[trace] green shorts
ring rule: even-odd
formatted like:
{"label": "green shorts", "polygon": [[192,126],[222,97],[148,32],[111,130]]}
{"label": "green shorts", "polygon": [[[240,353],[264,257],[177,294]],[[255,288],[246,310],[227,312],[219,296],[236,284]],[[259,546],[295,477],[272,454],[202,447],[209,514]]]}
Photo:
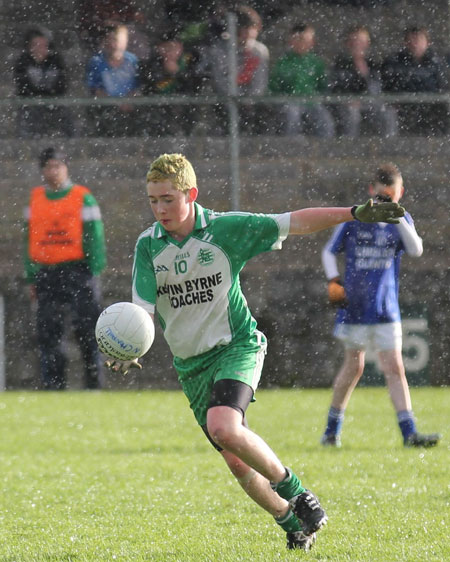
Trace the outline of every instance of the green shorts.
{"label": "green shorts", "polygon": [[198,356],[184,360],[174,358],[174,366],[178,374],[178,379],[194,413],[196,419],[200,426],[204,427],[213,384],[219,380],[226,379],[238,380],[249,385],[255,392],[260,380],[264,359],[267,348],[267,340],[261,332],[255,331],[249,341],[233,342],[225,346],[217,347],[210,351]]}

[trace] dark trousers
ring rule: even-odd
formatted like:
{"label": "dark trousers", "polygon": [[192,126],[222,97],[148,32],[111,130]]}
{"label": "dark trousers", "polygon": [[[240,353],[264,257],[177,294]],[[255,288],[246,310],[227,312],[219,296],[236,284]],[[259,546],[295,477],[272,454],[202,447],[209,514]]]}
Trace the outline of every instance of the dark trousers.
{"label": "dark trousers", "polygon": [[74,137],[74,129],[72,115],[70,109],[66,107],[56,106],[22,106],[18,112],[18,135],[23,138],[39,138],[46,136],[58,135],[68,137]]}
{"label": "dark trousers", "polygon": [[88,114],[90,121],[93,126],[90,132],[91,136],[112,137],[110,138],[123,137],[129,137],[141,134],[140,115],[140,108],[135,108],[128,112],[122,111],[119,107],[113,106],[105,107],[93,107],[89,109]]}
{"label": "dark trousers", "polygon": [[102,377],[102,363],[95,337],[95,324],[101,311],[99,296],[95,293],[92,274],[84,264],[79,264],[53,268],[47,267],[41,269],[36,276],[37,307],[37,327],[42,383],[45,390],[62,390],[66,388],[66,376],[65,372],[66,358],[62,348],[66,309],[70,310],[75,335],[80,348],[84,365],[84,387],[90,389],[99,388]]}
{"label": "dark trousers", "polygon": [[401,133],[413,135],[433,136],[447,134],[449,127],[449,116],[447,104],[435,103],[423,103],[421,104],[409,103],[398,106],[399,125]]}

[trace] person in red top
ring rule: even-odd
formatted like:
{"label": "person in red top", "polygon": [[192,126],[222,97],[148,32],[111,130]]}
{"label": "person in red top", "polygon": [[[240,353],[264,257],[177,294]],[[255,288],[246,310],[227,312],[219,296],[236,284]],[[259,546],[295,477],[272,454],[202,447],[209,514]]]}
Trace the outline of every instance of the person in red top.
{"label": "person in red top", "polygon": [[[237,39],[237,94],[241,96],[262,96],[267,92],[269,77],[269,51],[265,44],[257,40],[259,28],[258,23],[253,12],[248,12],[242,7],[236,11]],[[227,95],[229,87],[229,77],[228,58],[229,38],[226,32],[214,42],[208,51],[207,58],[208,72],[211,78],[212,91],[220,95]],[[255,105],[247,105],[240,107],[240,126],[244,132],[265,132],[257,129],[262,125],[258,122],[267,120],[261,117],[261,104]],[[217,126],[224,131],[227,125],[227,118],[224,111],[217,111]]]}
{"label": "person in red top", "polygon": [[101,311],[98,286],[94,279],[104,269],[106,262],[104,233],[99,206],[87,187],[72,183],[69,177],[66,156],[53,148],[47,148],[40,154],[40,165],[45,184],[32,188],[29,205],[25,213],[25,276],[31,287],[31,298],[37,300],[37,334],[39,347],[41,375],[43,388],[49,390],[61,390],[66,388],[65,364],[66,360],[62,347],[62,341],[66,307],[70,308],[76,337],[80,346],[84,367],[84,386],[89,389],[100,388],[102,381],[102,365],[95,338],[95,323]]}

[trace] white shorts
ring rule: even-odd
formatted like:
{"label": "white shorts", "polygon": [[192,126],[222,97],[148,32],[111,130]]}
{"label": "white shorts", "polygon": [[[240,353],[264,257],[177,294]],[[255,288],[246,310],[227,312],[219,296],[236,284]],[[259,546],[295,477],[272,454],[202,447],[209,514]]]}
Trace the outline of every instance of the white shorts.
{"label": "white shorts", "polygon": [[340,324],[336,325],[334,332],[335,337],[343,342],[346,349],[365,350],[368,346],[376,351],[394,350],[393,349],[402,349],[402,329],[401,322],[395,322],[391,323],[385,323],[369,325],[363,324]]}

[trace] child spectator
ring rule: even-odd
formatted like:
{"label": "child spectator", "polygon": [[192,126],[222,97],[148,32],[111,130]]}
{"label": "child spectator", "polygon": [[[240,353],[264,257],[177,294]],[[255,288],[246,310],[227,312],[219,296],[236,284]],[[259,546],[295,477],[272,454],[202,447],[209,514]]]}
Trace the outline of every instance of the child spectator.
{"label": "child spectator", "polygon": [[[87,67],[87,85],[92,95],[98,97],[113,97],[118,98],[136,96],[139,85],[138,58],[127,50],[128,36],[128,30],[126,26],[121,24],[108,27],[102,45],[102,50],[91,58]],[[96,108],[93,114],[96,119],[97,133],[103,136],[119,136],[124,135],[129,136],[135,134],[137,125],[137,112],[134,106],[128,103],[118,102],[117,105],[112,105]]]}
{"label": "child spectator", "polygon": [[[370,35],[368,29],[362,26],[350,28],[345,37],[345,51],[335,58],[332,76],[332,92],[338,94],[365,94],[374,95],[381,92],[381,80],[379,70],[379,66],[369,54],[370,44]],[[354,100],[349,103],[343,103],[336,106],[335,111],[340,134],[354,138],[360,135],[362,121],[366,121],[374,131],[383,136],[394,136],[397,132],[397,117],[394,109],[381,103],[366,102],[361,100]]]}
{"label": "child spectator", "polygon": [[[237,86],[239,95],[261,95],[265,93],[268,85],[268,74],[269,52],[267,47],[256,39],[258,33],[255,23],[247,12],[237,12],[237,19],[238,48],[237,57]],[[219,94],[226,95],[228,91],[228,35],[226,38],[217,40],[211,48],[209,56],[214,91]]]}
{"label": "child spectator", "polygon": [[[54,50],[49,32],[41,28],[31,28],[25,33],[23,51],[14,65],[14,80],[17,96],[27,98],[50,98],[63,96],[67,90],[67,81],[65,65],[61,56]],[[72,136],[73,130],[70,115],[66,107],[58,106],[29,105],[23,104],[18,113],[18,135],[26,138],[46,136],[54,133]]]}
{"label": "child spectator", "polygon": [[[244,96],[257,96],[264,95],[268,89],[269,69],[269,50],[263,43],[257,40],[258,34],[261,27],[261,20],[255,10],[248,10],[246,6],[240,6],[237,11],[237,94]],[[224,95],[229,94],[229,70],[228,65],[229,33],[224,33],[209,47],[207,56],[212,88],[215,94]],[[258,123],[257,116],[260,110],[256,105],[247,105],[240,108],[240,123],[244,131],[252,131]],[[222,109],[222,116],[219,110],[217,115],[222,128],[226,126],[226,119]]]}
{"label": "child spectator", "polygon": [[[397,93],[439,93],[445,91],[447,86],[446,82],[444,62],[431,47],[428,33],[426,29],[421,27],[411,27],[404,32],[404,47],[397,53],[386,58],[381,68],[383,87],[383,91]],[[399,107],[399,114],[400,126],[407,132],[415,134],[425,134],[439,132],[445,132],[447,128],[447,109],[445,104],[415,103],[407,103]]]}
{"label": "child spectator", "polygon": [[[276,61],[270,77],[270,91],[275,94],[286,94],[296,96],[312,96],[325,93],[327,89],[327,75],[325,61],[313,52],[315,41],[315,31],[312,25],[300,23],[293,26],[289,34],[289,51]],[[304,132],[304,120],[309,132],[320,137],[333,137],[335,133],[335,125],[331,114],[323,104],[316,102],[294,102],[285,105],[282,110],[283,132],[290,135]]]}
{"label": "child spectator", "polygon": [[[154,50],[154,55],[148,60],[140,63],[140,82],[142,86],[142,94],[146,96],[157,95],[188,94],[192,95],[198,92],[201,86],[201,81],[198,77],[190,54],[184,52],[183,44],[173,30],[162,34]],[[174,105],[158,106],[158,111],[147,110],[145,118],[145,125],[147,133],[152,136],[182,133],[189,134],[195,119],[195,106]]]}

